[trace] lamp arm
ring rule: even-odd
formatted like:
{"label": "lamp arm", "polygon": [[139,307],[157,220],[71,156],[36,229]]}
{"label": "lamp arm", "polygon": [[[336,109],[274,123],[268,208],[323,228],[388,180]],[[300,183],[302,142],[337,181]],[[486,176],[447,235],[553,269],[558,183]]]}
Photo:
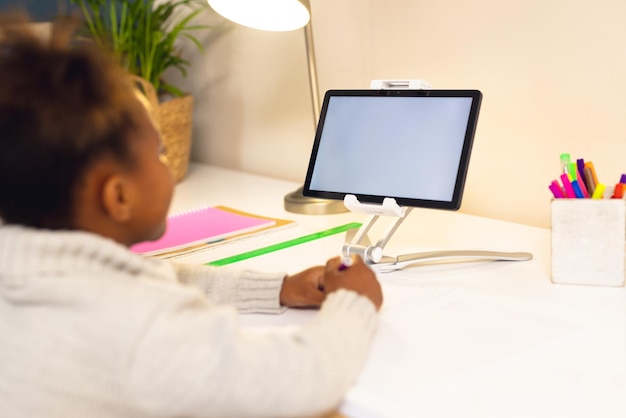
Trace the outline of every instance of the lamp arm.
{"label": "lamp arm", "polygon": [[321,106],[320,105],[319,90],[318,85],[317,68],[312,27],[312,21],[310,20],[308,24],[304,28],[308,70],[309,78],[309,83],[313,113],[314,132],[319,120]]}

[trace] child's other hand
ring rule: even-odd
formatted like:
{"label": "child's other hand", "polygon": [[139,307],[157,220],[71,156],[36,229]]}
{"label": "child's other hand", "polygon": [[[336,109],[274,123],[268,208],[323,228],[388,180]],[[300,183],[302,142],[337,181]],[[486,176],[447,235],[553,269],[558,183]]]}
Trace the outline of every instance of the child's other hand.
{"label": "child's other hand", "polygon": [[374,273],[369,266],[365,264],[360,256],[352,256],[352,265],[340,271],[341,257],[337,257],[329,260],[326,266],[323,283],[326,293],[342,288],[352,290],[368,298],[373,302],[378,310],[382,304],[383,300],[382,290],[378,281]]}
{"label": "child's other hand", "polygon": [[282,306],[305,308],[319,307],[325,298],[325,294],[323,290],[323,278],[325,270],[324,266],[315,266],[293,275],[288,276],[284,279],[282,288],[280,292],[280,302]]}

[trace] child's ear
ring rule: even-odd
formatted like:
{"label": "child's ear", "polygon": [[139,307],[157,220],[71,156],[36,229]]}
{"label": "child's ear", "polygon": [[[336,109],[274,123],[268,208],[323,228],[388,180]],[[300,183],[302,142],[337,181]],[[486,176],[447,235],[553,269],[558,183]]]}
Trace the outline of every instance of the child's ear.
{"label": "child's ear", "polygon": [[131,184],[122,176],[117,174],[113,174],[106,179],[102,192],[102,201],[105,211],[110,218],[118,222],[126,222],[132,218],[132,211],[134,202]]}

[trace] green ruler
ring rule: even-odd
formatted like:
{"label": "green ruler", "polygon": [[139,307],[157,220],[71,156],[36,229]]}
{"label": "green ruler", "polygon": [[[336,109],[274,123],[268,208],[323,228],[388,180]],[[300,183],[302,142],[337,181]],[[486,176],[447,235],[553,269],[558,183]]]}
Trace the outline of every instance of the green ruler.
{"label": "green ruler", "polygon": [[362,223],[353,222],[318,232],[282,242],[246,252],[206,263],[206,265],[218,266],[222,266],[265,254],[276,251],[311,241],[341,233],[353,229],[361,227]]}

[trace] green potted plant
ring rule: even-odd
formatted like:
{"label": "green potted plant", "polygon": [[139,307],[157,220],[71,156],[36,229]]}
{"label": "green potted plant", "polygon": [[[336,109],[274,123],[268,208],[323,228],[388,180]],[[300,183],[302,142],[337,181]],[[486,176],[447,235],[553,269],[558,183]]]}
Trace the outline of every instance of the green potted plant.
{"label": "green potted plant", "polygon": [[167,69],[177,69],[185,77],[190,62],[181,57],[180,40],[187,39],[202,51],[202,45],[192,33],[197,30],[209,28],[205,25],[195,25],[194,20],[200,13],[208,8],[205,0],[69,0],[72,4],[77,5],[81,10],[85,23],[82,34],[111,52],[128,72],[142,80],[144,90],[153,103],[156,118],[159,122],[171,169],[178,182],[186,174],[191,143],[193,97],[167,81],[164,75]]}

